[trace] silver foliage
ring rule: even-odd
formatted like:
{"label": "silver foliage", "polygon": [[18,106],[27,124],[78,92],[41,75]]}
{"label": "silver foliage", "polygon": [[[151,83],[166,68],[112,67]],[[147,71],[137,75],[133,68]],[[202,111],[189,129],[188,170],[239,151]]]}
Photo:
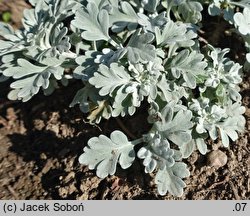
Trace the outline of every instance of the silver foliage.
{"label": "silver foliage", "polygon": [[[181,159],[187,158],[196,150],[205,155],[210,147],[207,143],[207,139],[215,140],[220,138],[224,147],[229,147],[230,140],[235,141],[244,129],[245,125],[244,113],[246,109],[242,106],[239,85],[242,81],[243,66],[227,58],[229,49],[220,49],[209,45],[200,49],[198,33],[205,1],[187,0],[84,0],[29,0],[33,8],[24,11],[22,29],[16,31],[8,24],[0,22],[0,83],[9,79],[11,89],[8,99],[27,101],[42,90],[45,95],[51,94],[59,86],[59,82],[65,85],[72,79],[82,82],[82,88],[78,90],[69,107],[79,105],[81,111],[88,114],[87,118],[91,124],[97,124],[103,119],[136,114],[142,105],[149,107],[147,120],[152,128],[131,142],[123,132],[116,130],[110,134],[110,138],[105,135],[91,138],[88,142],[79,158],[80,163],[97,170],[97,175],[102,178],[115,174],[118,165],[125,169],[131,166],[136,156],[143,161],[145,173],[156,173],[155,180],[159,194],[164,195],[168,192],[176,196],[182,196],[185,185],[184,179],[190,175],[186,165]],[[244,39],[247,51],[245,69],[250,69],[249,1],[213,0],[207,4],[211,16],[223,16],[229,23],[234,25],[236,30]],[[236,12],[236,7],[243,7],[242,11]]]}

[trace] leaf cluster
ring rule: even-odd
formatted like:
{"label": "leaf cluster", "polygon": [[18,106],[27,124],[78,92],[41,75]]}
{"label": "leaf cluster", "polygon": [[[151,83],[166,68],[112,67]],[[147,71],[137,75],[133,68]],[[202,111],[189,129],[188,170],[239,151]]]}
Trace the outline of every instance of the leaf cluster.
{"label": "leaf cluster", "polygon": [[[221,139],[224,146],[228,148],[230,140],[234,141],[238,138],[238,134],[244,130],[245,120],[243,116],[245,109],[242,105],[239,85],[242,81],[242,66],[229,59],[226,55],[231,50],[216,48],[209,44],[201,49],[198,36],[205,1],[187,0],[156,0],[150,1],[128,0],[29,0],[33,8],[24,11],[22,29],[16,30],[6,23],[0,23],[0,81],[11,80],[11,90],[8,97],[13,100],[28,101],[41,90],[46,95],[50,94],[61,84],[66,86],[70,79],[82,81],[82,88],[78,90],[70,106],[79,105],[81,111],[88,114],[88,119],[91,124],[97,124],[103,119],[135,115],[143,103],[149,104],[147,122],[152,126],[150,130],[135,140],[130,141],[124,133],[117,130],[111,133],[110,138],[105,135],[91,138],[79,158],[79,162],[96,171],[100,178],[115,174],[117,165],[125,169],[131,166],[137,155],[145,167],[145,173],[154,173],[159,194],[164,195],[168,192],[176,196],[182,196],[185,185],[184,179],[190,175],[187,165],[181,160],[189,157],[196,149],[203,155],[209,151],[207,140]],[[207,4],[210,16],[221,15],[235,27],[245,40],[249,53],[245,56],[250,66],[250,7],[248,1],[214,0]],[[238,7],[245,8],[240,12],[235,12]],[[134,150],[137,144],[139,151]]]}

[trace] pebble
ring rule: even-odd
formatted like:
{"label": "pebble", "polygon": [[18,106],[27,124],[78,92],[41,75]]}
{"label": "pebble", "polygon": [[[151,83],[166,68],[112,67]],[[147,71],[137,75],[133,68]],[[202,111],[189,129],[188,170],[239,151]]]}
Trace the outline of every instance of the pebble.
{"label": "pebble", "polygon": [[226,166],[227,160],[227,155],[223,152],[220,150],[216,150],[212,151],[208,154],[207,159],[207,165],[212,167],[219,168],[224,166],[225,164]]}

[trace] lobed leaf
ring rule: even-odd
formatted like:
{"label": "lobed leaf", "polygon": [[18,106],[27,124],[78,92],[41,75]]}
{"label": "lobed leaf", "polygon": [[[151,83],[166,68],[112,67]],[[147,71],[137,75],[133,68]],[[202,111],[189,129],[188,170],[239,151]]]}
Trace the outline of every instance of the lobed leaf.
{"label": "lobed leaf", "polygon": [[[165,106],[161,112],[161,120],[156,122],[155,121],[155,126],[156,130],[160,131],[166,138],[170,140],[174,143],[179,146],[181,146],[191,141],[191,133],[190,129],[193,125],[191,122],[192,115],[191,111],[183,110],[178,111],[174,117],[173,112],[173,107],[172,109],[169,105]],[[181,124],[179,123],[182,122]]]}
{"label": "lobed leaf", "polygon": [[155,183],[156,181],[158,191],[160,195],[164,195],[168,192],[175,196],[180,197],[183,193],[183,189],[186,185],[182,178],[189,177],[190,173],[187,169],[187,165],[181,162],[177,162],[171,167],[166,167],[163,169],[159,169],[157,173],[155,179]]}
{"label": "lobed leaf", "polygon": [[89,79],[89,83],[93,85],[97,88],[101,88],[99,92],[101,96],[107,95],[112,93],[115,90],[120,87],[129,83],[131,78],[128,73],[123,66],[120,65],[116,63],[111,63],[110,68],[104,65],[100,65],[98,71],[99,72],[95,72],[93,77]]}
{"label": "lobed leaf", "polygon": [[76,13],[75,19],[71,22],[73,26],[74,26],[79,29],[84,30],[81,35],[84,39],[91,41],[103,40],[108,41],[110,37],[108,32],[109,26],[109,16],[107,11],[105,10],[99,10],[97,6],[94,2],[89,2],[87,6],[88,7],[79,8]]}
{"label": "lobed leaf", "polygon": [[10,87],[14,89],[16,89],[10,93],[10,99],[18,100],[27,101],[33,96],[38,93],[38,92],[40,88],[47,89],[49,86],[49,80],[52,74],[58,80],[62,79],[63,74],[65,70],[61,67],[43,66],[39,66],[32,64],[26,60],[24,59],[18,59],[18,66],[16,67],[10,67],[3,71],[4,76],[8,77],[12,77],[17,80],[11,83]]}
{"label": "lobed leaf", "polygon": [[153,62],[156,56],[156,51],[154,45],[150,44],[152,43],[154,39],[154,35],[151,33],[146,33],[140,34],[140,32],[138,29],[132,36],[126,48],[127,52],[128,60],[132,63],[136,63],[140,61],[140,62],[151,61]]}
{"label": "lobed leaf", "polygon": [[88,142],[88,146],[84,148],[84,153],[79,157],[79,161],[81,164],[88,165],[89,169],[97,169],[97,174],[100,178],[104,178],[115,173],[116,169],[117,163],[119,163],[123,169],[130,167],[133,162],[135,158],[134,145],[128,141],[126,136],[121,132],[116,130],[111,133],[110,139],[103,135],[98,136],[100,137],[95,137],[91,138]]}
{"label": "lobed leaf", "polygon": [[203,59],[204,56],[202,54],[198,53],[195,51],[189,52],[189,50],[185,49],[184,49],[175,56],[172,61],[170,65],[171,71],[174,77],[179,78],[181,74],[186,84],[189,88],[194,89],[196,86],[196,80],[198,75],[202,75],[205,74],[205,69],[207,65],[207,64]]}
{"label": "lobed leaf", "polygon": [[110,11],[109,15],[111,28],[113,32],[121,32],[126,26],[128,29],[129,30],[135,30],[138,24],[138,18],[137,14],[129,2],[123,1],[113,0],[109,0],[110,2],[111,11]]}

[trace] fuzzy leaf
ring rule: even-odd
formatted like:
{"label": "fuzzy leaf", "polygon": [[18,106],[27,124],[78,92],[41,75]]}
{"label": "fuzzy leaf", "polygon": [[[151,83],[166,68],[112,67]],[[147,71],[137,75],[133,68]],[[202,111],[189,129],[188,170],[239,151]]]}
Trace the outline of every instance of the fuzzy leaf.
{"label": "fuzzy leaf", "polygon": [[123,66],[121,66],[116,63],[112,63],[109,69],[106,65],[100,65],[98,72],[95,72],[93,77],[89,79],[90,84],[94,85],[96,88],[100,88],[99,94],[103,96],[110,94],[117,88],[126,84],[130,82],[130,77],[128,73]]}
{"label": "fuzzy leaf", "polygon": [[175,151],[171,149],[170,150],[170,145],[167,139],[162,139],[161,135],[157,133],[153,134],[151,133],[147,135],[148,138],[144,141],[148,143],[148,145],[144,147],[143,147],[138,151],[137,156],[142,159],[143,159],[143,164],[145,167],[145,172],[147,173],[151,173],[157,168],[162,169],[165,167],[171,167],[173,166],[175,162],[174,155]]}
{"label": "fuzzy leaf", "polygon": [[58,80],[62,79],[63,74],[64,70],[62,67],[42,66],[39,66],[31,64],[31,63],[24,59],[18,59],[18,65],[20,66],[7,68],[3,73],[6,77],[12,77],[17,80],[12,83],[11,83],[10,87],[16,90],[11,92],[11,99],[13,99],[17,100],[17,99],[25,101],[29,100],[33,95],[37,94],[40,88],[47,89],[49,86],[49,80],[52,74]]}
{"label": "fuzzy leaf", "polygon": [[124,1],[110,0],[111,4],[109,6],[112,8],[109,15],[110,15],[110,22],[112,26],[112,28],[111,28],[113,32],[121,32],[126,26],[128,29],[129,30],[135,30],[138,24],[138,18],[137,14],[129,2]]}
{"label": "fuzzy leaf", "polygon": [[98,90],[93,87],[95,86],[87,85],[86,86],[78,91],[75,96],[70,105],[70,107],[72,107],[79,103],[80,110],[84,113],[90,112],[92,107],[98,104],[98,101],[104,100],[99,95],[97,91]]}
{"label": "fuzzy leaf", "polygon": [[164,27],[164,28],[161,33],[161,31],[160,28],[156,27],[155,32],[157,45],[165,46],[166,45],[174,44],[174,43],[183,41],[185,38],[186,29],[186,25],[182,24],[177,24],[172,21],[169,21]]}
{"label": "fuzzy leaf", "polygon": [[91,2],[89,2],[87,6],[88,7],[81,8],[76,12],[76,16],[74,20],[71,22],[73,26],[82,30],[84,30],[81,35],[84,39],[91,41],[104,40],[108,41],[110,37],[108,32],[109,26],[109,16],[107,11],[105,10],[99,10],[95,3]]}
{"label": "fuzzy leaf", "polygon": [[172,72],[174,76],[174,77],[178,78],[182,73],[183,78],[185,81],[187,86],[193,89],[196,87],[196,80],[197,76],[201,74],[205,74],[205,68],[207,64],[203,59],[203,55],[193,51],[191,53],[186,49],[177,54],[173,59],[170,66]]}
{"label": "fuzzy leaf", "polygon": [[[191,111],[185,111],[181,110],[177,112],[175,116],[173,116],[173,110],[174,109],[169,106],[165,106],[163,110],[161,112],[161,120],[156,122],[155,125],[156,129],[162,132],[163,135],[174,143],[179,146],[181,146],[191,141],[191,131],[189,130],[192,126],[191,120],[192,116],[192,115]],[[181,124],[179,123],[182,122]]]}
{"label": "fuzzy leaf", "polygon": [[224,122],[216,124],[218,126],[222,141],[222,144],[226,147],[230,146],[229,145],[229,138],[231,138],[231,140],[236,141],[238,138],[237,130],[238,132],[242,132],[244,129],[244,127],[246,122],[243,116],[241,115],[237,116],[227,118]]}
{"label": "fuzzy leaf", "polygon": [[150,43],[154,40],[154,36],[152,33],[148,33],[140,34],[139,30],[137,30],[133,35],[130,40],[126,48],[127,50],[128,60],[132,63],[136,63],[140,61],[142,62],[147,61],[151,61],[153,62],[156,56],[156,54],[155,47],[151,44]]}
{"label": "fuzzy leaf", "polygon": [[160,0],[153,0],[149,1],[144,1],[143,4],[144,9],[152,13],[153,13],[157,10],[156,9],[160,2]]}
{"label": "fuzzy leaf", "polygon": [[240,0],[234,1],[230,0],[230,4],[231,4],[242,7],[243,8],[250,8],[250,4],[249,0]]}
{"label": "fuzzy leaf", "polygon": [[234,15],[234,19],[235,23],[238,27],[239,31],[242,35],[245,35],[250,34],[250,8],[244,8],[243,13],[239,12],[238,12]]}
{"label": "fuzzy leaf", "polygon": [[199,22],[202,18],[201,12],[203,9],[202,4],[196,1],[188,0],[179,5],[178,10],[178,11],[182,16],[185,22],[195,23]]}
{"label": "fuzzy leaf", "polygon": [[155,181],[157,185],[158,191],[160,195],[164,195],[168,192],[175,196],[181,197],[183,193],[183,189],[186,185],[182,178],[188,177],[190,174],[187,168],[186,164],[185,164],[181,162],[178,162],[174,164],[174,166],[158,170],[157,174],[156,175]]}
{"label": "fuzzy leaf", "polygon": [[205,139],[199,138],[195,140],[195,141],[197,148],[202,155],[205,155],[207,152],[207,146],[204,140]]}
{"label": "fuzzy leaf", "polygon": [[119,131],[113,131],[111,135],[110,139],[103,135],[98,136],[100,137],[95,137],[91,138],[88,142],[88,146],[84,148],[84,153],[79,157],[79,161],[81,164],[88,165],[89,169],[97,169],[97,174],[100,178],[104,178],[115,173],[116,169],[117,163],[119,163],[123,169],[130,167],[133,162],[135,158],[134,145],[128,141],[126,135]]}
{"label": "fuzzy leaf", "polygon": [[195,143],[193,139],[191,141],[181,146],[180,145],[180,150],[182,154],[183,159],[184,158],[187,158],[192,154],[195,149]]}

